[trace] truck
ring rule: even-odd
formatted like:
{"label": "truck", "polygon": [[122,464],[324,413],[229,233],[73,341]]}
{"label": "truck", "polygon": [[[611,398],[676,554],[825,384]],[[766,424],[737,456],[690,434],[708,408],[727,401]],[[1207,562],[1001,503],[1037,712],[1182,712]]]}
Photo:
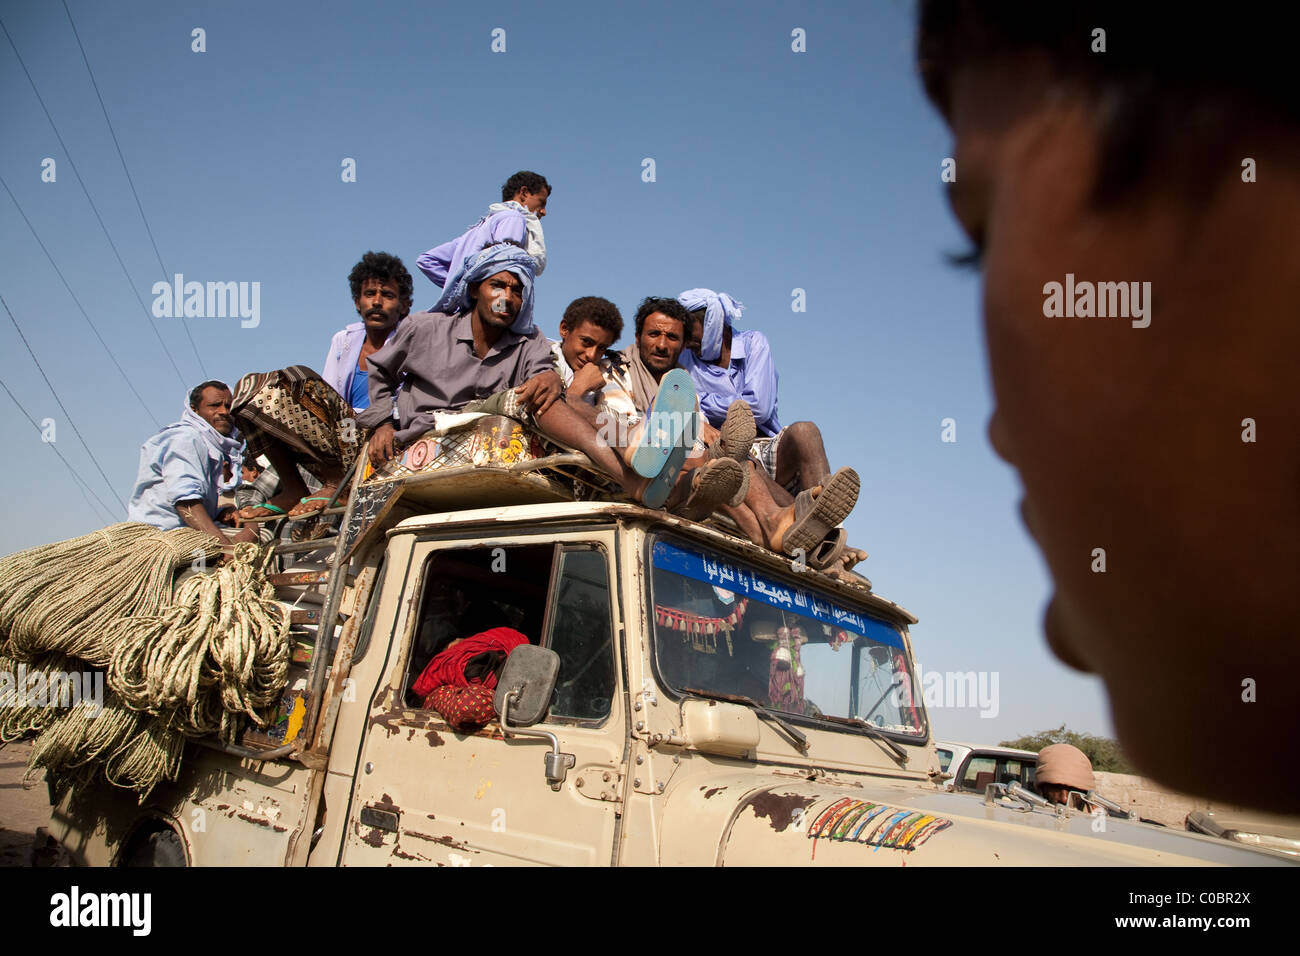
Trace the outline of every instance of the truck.
{"label": "truck", "polygon": [[[910,612],[849,575],[832,576],[755,545],[716,521],[698,523],[607,497],[608,485],[583,456],[550,447],[509,419],[487,418],[463,436],[429,436],[381,469],[359,464],[332,536],[276,546],[284,567],[272,579],[293,617],[294,663],[276,724],[228,744],[203,739],[189,743],[178,778],[158,785],[143,802],[103,780],[55,794],[51,831],[77,863],[97,866],[666,865],[898,866],[933,865],[1248,865],[1285,863],[1282,855],[1121,820],[1097,821],[994,784],[984,795],[947,792],[923,700],[906,692],[915,673]],[[510,626],[530,639],[506,658],[496,690],[497,719],[476,731],[459,731],[410,692],[423,667],[450,641],[487,626]]]}

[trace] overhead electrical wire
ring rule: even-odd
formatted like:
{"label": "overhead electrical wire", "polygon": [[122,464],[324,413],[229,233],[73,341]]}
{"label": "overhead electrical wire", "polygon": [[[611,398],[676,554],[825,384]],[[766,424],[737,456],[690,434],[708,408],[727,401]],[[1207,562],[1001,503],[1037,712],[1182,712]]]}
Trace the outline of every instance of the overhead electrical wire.
{"label": "overhead electrical wire", "polygon": [[[169,282],[169,274],[165,266],[130,173],[102,96],[66,1],[63,0],[63,6],[87,70],[116,149],[125,175],[158,262],[163,280]],[[201,355],[194,341],[187,323],[181,322],[190,342],[204,378],[208,377]]]}
{"label": "overhead electrical wire", "polygon": [[[45,382],[54,396],[56,402],[93,463],[109,489],[111,497],[116,497],[112,483],[109,479],[76,425],[72,417],[64,405],[52,383],[42,368],[16,319],[1,295],[0,303],[10,318],[24,345]],[[127,507],[125,501],[121,502],[124,511]]]}
{"label": "overhead electrical wire", "polygon": [[162,428],[158,419],[151,411],[97,328],[68,282],[31,222],[2,176],[0,176],[0,184],[5,190],[69,294],[86,322],[122,377],[128,387],[148,416],[154,421],[155,427]]}
{"label": "overhead electrical wire", "polygon": [[149,309],[143,302],[126,266],[78,170],[70,152],[41,96],[32,76],[2,20],[0,20],[0,29],[5,35],[27,78],[36,97],[50,124],[70,166],[119,264],[133,294],[145,315],[147,323],[152,330],[183,386],[186,387],[186,380],[160,333]]}
{"label": "overhead electrical wire", "polygon": [[[46,442],[64,464],[77,482],[83,496],[95,514],[96,520],[104,521],[108,524],[114,523],[113,512],[97,495],[73,465],[63,455],[56,446],[54,442]],[[42,431],[41,427],[17,398],[4,381],[0,378],[0,386],[8,395],[23,415],[38,432]],[[95,509],[89,495],[93,495],[95,499],[103,510],[102,514]]]}

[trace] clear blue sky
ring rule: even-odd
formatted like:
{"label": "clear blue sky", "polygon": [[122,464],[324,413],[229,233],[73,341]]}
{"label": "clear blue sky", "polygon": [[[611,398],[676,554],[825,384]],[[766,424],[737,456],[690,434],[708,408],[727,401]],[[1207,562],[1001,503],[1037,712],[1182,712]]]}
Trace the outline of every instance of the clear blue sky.
{"label": "clear blue sky", "polygon": [[[0,290],[69,412],[60,411],[7,316],[0,313],[4,381],[37,420],[55,419],[57,447],[122,521],[143,439],[178,416],[189,385],[294,364],[321,365],[331,335],[355,317],[345,276],[366,249],[397,253],[416,276],[416,308],[430,307],[438,290],[413,268],[417,254],[457,234],[483,214],[508,175],[521,167],[541,171],[555,186],[545,223],[549,266],[537,286],[538,323],[552,335],[569,300],[594,293],[616,301],[629,321],[641,297],[703,286],[730,292],[747,306],[742,325],[768,335],[781,372],[780,419],[820,423],[833,466],[852,465],[863,477],[861,501],[847,525],[877,590],[919,615],[912,640],[925,670],[999,672],[1000,714],[985,720],[973,709],[931,708],[936,735],[987,742],[1055,726],[1111,734],[1101,683],[1071,673],[1047,653],[1040,623],[1049,592],[1045,565],[1017,517],[1018,479],[992,452],[984,433],[992,402],[980,324],[978,276],[948,266],[942,255],[965,245],[945,206],[939,166],[950,150],[948,132],[923,98],[914,70],[912,4],[897,0],[836,5],[757,3],[552,4],[68,2],[168,276],[179,271],[189,280],[261,282],[261,325],[245,329],[235,317],[149,320],[153,283],[163,277],[61,2],[6,0],[0,14],[67,146],[61,146],[7,40],[0,36],[0,172],[147,407],[134,398],[10,200],[0,189]],[[81,534],[108,522],[6,395],[0,394],[0,439],[9,453],[0,486],[3,553]],[[124,276],[71,167],[74,162],[127,267]],[[75,422],[109,479],[101,478],[71,426]],[[956,420],[956,443],[941,442],[942,419]],[[357,182],[341,181],[343,159],[356,160]],[[791,311],[793,289],[805,289],[807,312]],[[41,182],[44,158],[56,160],[56,182]],[[192,52],[193,29],[206,30],[206,53]],[[491,52],[493,29],[505,29],[505,53]],[[792,51],[794,29],[806,31],[806,53]],[[643,159],[654,159],[656,181],[642,181]]]}

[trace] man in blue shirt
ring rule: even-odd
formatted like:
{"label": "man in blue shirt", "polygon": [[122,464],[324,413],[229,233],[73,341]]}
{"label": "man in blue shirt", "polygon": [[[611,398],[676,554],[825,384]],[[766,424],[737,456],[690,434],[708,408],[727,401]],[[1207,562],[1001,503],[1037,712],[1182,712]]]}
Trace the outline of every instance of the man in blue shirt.
{"label": "man in blue shirt", "polygon": [[[778,375],[766,337],[757,330],[734,331],[732,321],[740,316],[743,306],[727,294],[705,289],[692,289],[677,297],[692,315],[692,328],[688,329],[688,344],[679,361],[690,373],[700,396],[701,409],[712,427],[720,426],[732,401],[743,399],[752,407],[758,436],[751,452],[774,481],[793,495],[825,483],[831,473],[820,430],[814,422],[797,422],[783,429],[777,416]],[[704,436],[706,441],[713,437],[706,428]]]}
{"label": "man in blue shirt", "polygon": [[369,407],[367,357],[380,348],[392,337],[401,321],[410,313],[414,281],[400,259],[387,253],[367,252],[349,275],[352,297],[361,322],[352,323],[333,337],[321,377],[357,411]]}
{"label": "man in blue shirt", "polygon": [[[752,408],[758,437],[751,447],[751,455],[774,484],[768,490],[774,504],[783,507],[796,502],[797,511],[807,510],[817,489],[825,487],[833,477],[819,427],[813,422],[797,422],[783,428],[777,415],[778,375],[766,337],[757,330],[734,331],[732,322],[741,315],[743,306],[730,295],[703,288],[684,291],[677,299],[688,311],[692,320],[679,364],[691,374],[708,427],[702,429],[700,437],[707,445],[715,440],[732,402],[743,399]],[[843,529],[834,529],[820,547],[813,566],[846,570],[867,557],[866,551],[848,547]],[[841,469],[851,473],[854,486],[858,478],[852,469]]]}
{"label": "man in blue shirt", "polygon": [[255,540],[255,531],[248,527],[228,535],[217,523],[229,519],[231,510],[218,508],[219,493],[233,489],[239,482],[242,444],[230,413],[231,391],[222,381],[207,381],[192,390],[180,421],[167,426],[142,445],[138,475],[128,508],[127,521],[147,523],[164,530],[189,527],[206,532],[226,544]]}

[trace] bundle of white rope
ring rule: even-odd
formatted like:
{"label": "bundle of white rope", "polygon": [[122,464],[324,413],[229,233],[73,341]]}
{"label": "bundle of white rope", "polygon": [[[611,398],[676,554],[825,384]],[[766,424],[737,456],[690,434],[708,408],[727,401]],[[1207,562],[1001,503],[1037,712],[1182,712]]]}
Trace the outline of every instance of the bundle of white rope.
{"label": "bundle of white rope", "polygon": [[103,709],[82,705],[61,711],[44,704],[0,699],[0,741],[39,733],[29,763],[29,773],[43,766],[65,781],[89,778],[99,766],[111,782],[147,795],[160,780],[177,778],[185,737],[219,732],[223,740],[234,742],[247,719],[264,728],[274,717],[290,664],[289,618],[265,575],[271,554],[251,544],[238,544],[225,564],[183,580],[172,598],[175,570],[188,564],[205,566],[221,552],[216,540],[187,528],[163,533],[144,525],[126,524],[0,559],[0,672],[15,674],[21,662],[28,671],[85,671],[88,664],[107,669]]}
{"label": "bundle of white rope", "polygon": [[264,576],[266,559],[253,544],[239,544],[231,560],[213,573],[193,576],[179,586],[175,600],[158,615],[134,615],[116,620],[105,629],[105,643],[115,649],[108,670],[107,682],[129,708],[157,715],[176,712],[180,731],[195,737],[219,730],[223,740],[233,741],[246,717],[262,728],[272,720],[287,678],[290,657],[288,613],[274,600],[274,590]]}
{"label": "bundle of white rope", "polygon": [[56,651],[103,668],[113,653],[106,641],[105,623],[128,614],[154,614],[171,599],[176,570],[189,564],[205,567],[222,553],[220,543],[205,533],[186,528],[163,531],[139,523],[123,523],[81,537],[12,555],[0,561],[0,636],[8,636],[3,650],[15,659],[32,660],[46,652]]}
{"label": "bundle of white rope", "polygon": [[40,732],[59,716],[59,712],[48,705],[48,693],[43,697],[32,692],[27,676],[39,673],[44,677],[51,672],[70,673],[76,669],[76,662],[60,654],[47,654],[33,662],[22,662],[0,654],[0,742],[6,743]]}

